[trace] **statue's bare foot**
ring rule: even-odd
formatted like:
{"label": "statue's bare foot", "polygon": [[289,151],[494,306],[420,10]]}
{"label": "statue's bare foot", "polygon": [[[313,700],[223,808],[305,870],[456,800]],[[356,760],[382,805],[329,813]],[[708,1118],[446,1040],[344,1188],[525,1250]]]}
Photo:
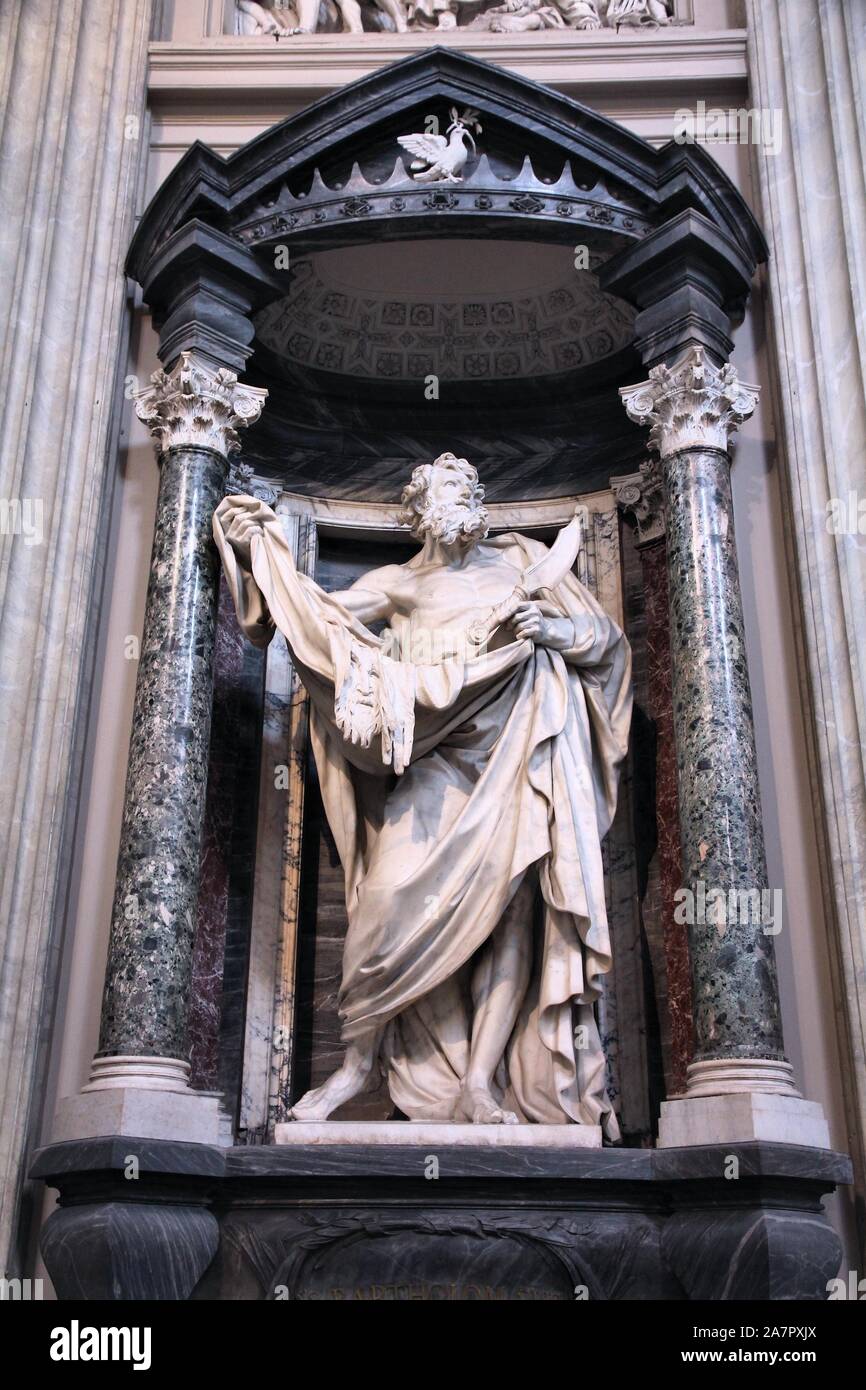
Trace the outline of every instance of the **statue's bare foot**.
{"label": "statue's bare foot", "polygon": [[372,1070],[372,1058],[366,1055],[360,1056],[351,1048],[343,1063],[322,1086],[308,1091],[290,1110],[291,1119],[311,1123],[326,1121],[333,1111],[365,1090],[370,1082]]}
{"label": "statue's bare foot", "polygon": [[518,1124],[519,1120],[515,1113],[498,1106],[489,1090],[481,1086],[464,1088],[461,1095],[460,1110],[465,1118],[475,1124]]}

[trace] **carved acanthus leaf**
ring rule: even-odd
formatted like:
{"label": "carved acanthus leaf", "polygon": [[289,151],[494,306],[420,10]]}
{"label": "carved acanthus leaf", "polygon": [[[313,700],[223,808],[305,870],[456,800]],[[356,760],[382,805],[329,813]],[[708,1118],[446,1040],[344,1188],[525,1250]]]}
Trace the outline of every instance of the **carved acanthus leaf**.
{"label": "carved acanthus leaf", "polygon": [[252,467],[248,464],[235,459],[230,467],[226,483],[226,494],[250,496],[264,502],[271,507],[275,506],[279,496],[278,490],[265,481],[257,477]]}
{"label": "carved acanthus leaf", "polygon": [[637,543],[640,548],[665,537],[664,489],[659,465],[656,460],[648,460],[641,464],[638,472],[627,475],[620,475],[610,478],[610,486],[619,508],[633,517],[637,532]]}
{"label": "carved acanthus leaf", "polygon": [[727,450],[731,434],[753,413],[759,397],[760,387],[740,382],[732,363],[726,363],[720,369],[710,361],[702,347],[695,346],[674,366],[661,365],[651,369],[648,381],[619,389],[628,417],[639,425],[650,424],[649,444],[662,458],[686,448],[714,447]]}
{"label": "carved acanthus leaf", "polygon": [[157,451],[161,454],[170,448],[184,445],[211,448],[227,456],[240,448],[238,428],[250,425],[259,418],[268,390],[241,384],[235,373],[225,368],[215,370],[185,351],[170,373],[160,369],[153,373],[150,386],[134,393],[136,415],[146,424],[157,443]]}

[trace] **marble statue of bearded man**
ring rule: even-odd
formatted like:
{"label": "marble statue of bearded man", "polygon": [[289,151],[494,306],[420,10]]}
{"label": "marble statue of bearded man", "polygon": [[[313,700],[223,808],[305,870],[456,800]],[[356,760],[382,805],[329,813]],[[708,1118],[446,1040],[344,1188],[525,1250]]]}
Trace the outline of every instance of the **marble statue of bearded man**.
{"label": "marble statue of bearded man", "polygon": [[[339,1008],[346,1051],[341,1068],[291,1109],[296,1120],[321,1121],[366,1087],[382,1068],[394,1103],[410,1120],[601,1125],[609,1141],[618,1138],[594,1007],[611,961],[601,847],[615,810],[619,766],[626,753],[631,707],[630,650],[619,628],[570,572],[554,587],[522,603],[479,649],[478,625],[513,594],[526,570],[547,553],[544,544],[513,533],[491,538],[476,469],[447,453],[415,470],[403,494],[401,518],[421,545],[413,559],[369,572],[347,590],[329,595],[297,570],[280,522],[266,504],[249,497],[227,497],[216,511],[213,527],[240,621],[250,639],[264,646],[277,629],[284,634],[311,701],[310,731],[326,812],[344,868],[348,917]],[[364,625],[385,619],[390,626],[381,637]]]}

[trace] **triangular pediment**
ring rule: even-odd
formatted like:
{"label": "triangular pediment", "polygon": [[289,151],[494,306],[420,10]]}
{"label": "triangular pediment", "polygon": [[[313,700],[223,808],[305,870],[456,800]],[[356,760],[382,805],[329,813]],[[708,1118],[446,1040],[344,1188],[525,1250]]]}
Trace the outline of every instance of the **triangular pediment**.
{"label": "triangular pediment", "polygon": [[[671,144],[658,150],[620,125],[563,95],[479,59],[445,48],[430,48],[342,88],[268,130],[227,158],[198,142],[192,146],[158,192],[143,217],[130,252],[128,271],[141,282],[156,251],[193,218],[253,249],[284,236],[304,249],[313,244],[350,244],[369,239],[373,225],[388,220],[388,237],[494,234],[506,237],[567,241],[580,226],[590,242],[611,254],[662,225],[674,214],[690,208],[725,233],[753,265],[764,256],[763,238],[741,196],[708,154],[698,146]],[[411,157],[399,144],[399,136],[446,129],[452,109],[475,112],[483,129],[458,183],[426,187],[412,178]]]}

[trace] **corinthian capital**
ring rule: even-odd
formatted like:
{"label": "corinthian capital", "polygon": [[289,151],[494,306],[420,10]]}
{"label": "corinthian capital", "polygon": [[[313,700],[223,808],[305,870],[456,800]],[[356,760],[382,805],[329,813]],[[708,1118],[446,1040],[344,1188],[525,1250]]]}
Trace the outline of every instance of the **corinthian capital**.
{"label": "corinthian capital", "polygon": [[674,366],[661,365],[651,368],[648,381],[619,390],[629,418],[640,425],[651,424],[648,442],[663,457],[687,448],[713,447],[727,450],[731,434],[753,413],[759,394],[759,387],[740,383],[731,362],[718,368],[708,359],[702,347],[694,347]]}
{"label": "corinthian capital", "polygon": [[156,440],[158,453],[179,445],[211,448],[227,456],[241,447],[237,427],[253,424],[260,416],[268,391],[239,383],[235,373],[223,367],[215,371],[185,351],[170,373],[160,370],[153,373],[150,386],[135,392],[135,410]]}
{"label": "corinthian capital", "polygon": [[610,478],[610,486],[618,507],[633,517],[637,532],[637,542],[638,548],[664,538],[666,530],[664,503],[664,490],[659,463],[655,460],[649,460],[641,464],[638,472],[627,475],[614,476]]}

